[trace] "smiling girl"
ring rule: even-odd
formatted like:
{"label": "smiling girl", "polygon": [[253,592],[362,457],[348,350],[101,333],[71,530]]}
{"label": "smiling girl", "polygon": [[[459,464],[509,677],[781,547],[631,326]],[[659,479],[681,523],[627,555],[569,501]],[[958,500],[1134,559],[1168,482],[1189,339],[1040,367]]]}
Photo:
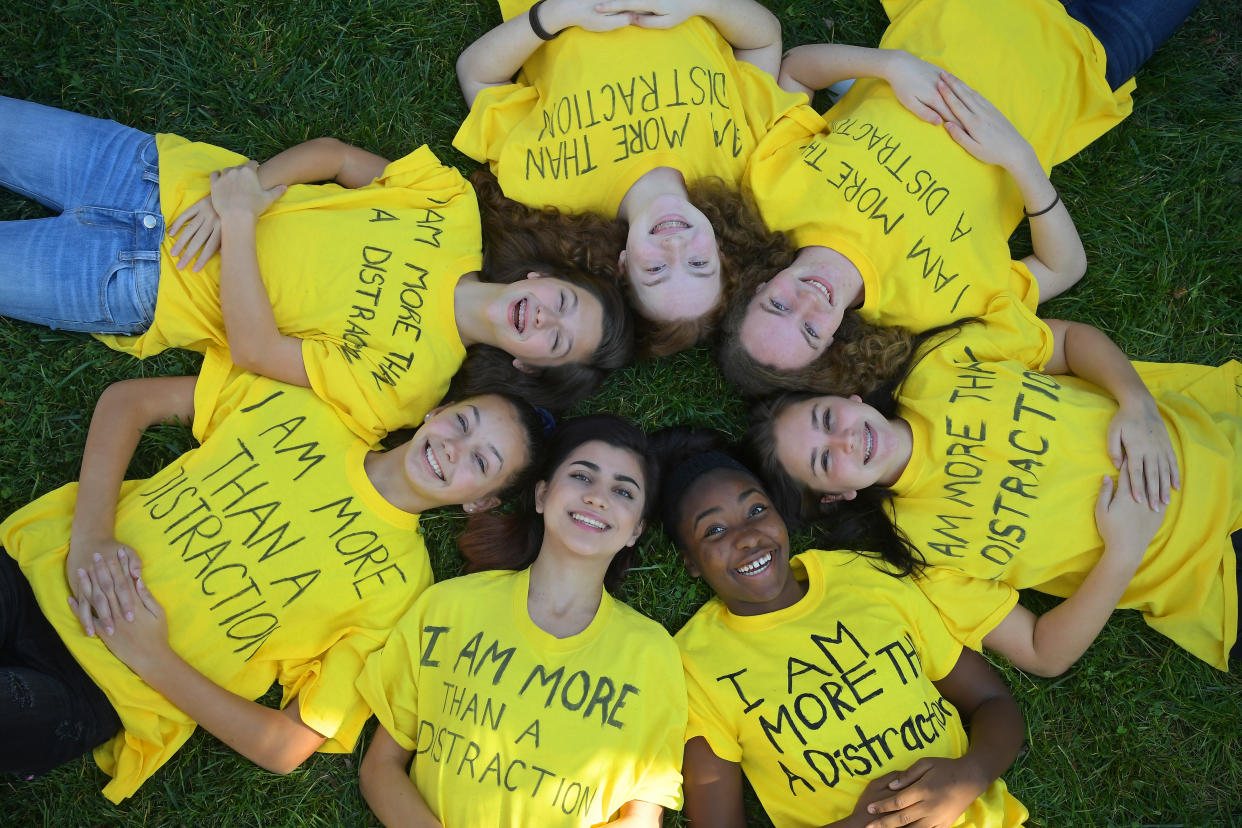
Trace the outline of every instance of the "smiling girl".
{"label": "smiling girl", "polygon": [[[243,372],[210,370],[228,357],[212,348],[203,376],[131,380],[111,386],[99,400],[88,435],[80,480],[43,496],[1,523],[4,665],[0,672],[0,741],[4,744],[2,772],[42,773],[95,747],[95,759],[111,778],[103,793],[114,802],[132,795],[201,725],[235,750],[269,770],[287,774],[314,751],[349,752],[370,712],[353,685],[364,661],[432,579],[418,520],[424,510],[461,502],[467,512],[489,508],[521,481],[542,438],[542,423],[530,405],[498,394],[472,398],[430,412],[410,441],[389,451],[373,451],[309,391]],[[122,481],[143,428],[170,418],[189,421],[200,444],[145,481]],[[276,681],[284,688],[280,711],[255,703]]]}
{"label": "smiling girl", "polygon": [[569,421],[559,426],[539,470],[539,482],[524,495],[516,514],[473,516],[458,543],[472,574],[435,584],[415,603],[383,649],[371,656],[357,685],[381,723],[360,767],[362,791],[372,809],[384,824],[440,825],[659,826],[662,808],[681,806],[680,759],[686,718],[685,691],[675,646],[665,630],[607,593],[623,579],[653,500],[656,476],[644,433],[622,418],[600,414]]}
{"label": "smiling girl", "polygon": [[[863,399],[789,394],[762,407],[751,440],[772,484],[829,528],[856,512],[873,521],[872,534],[912,548],[929,565],[919,581],[965,644],[996,648],[1024,669],[1049,676],[1063,672],[1085,650],[1114,607],[1140,609],[1148,624],[1206,662],[1224,670],[1237,654],[1236,558],[1230,536],[1242,529],[1242,368],[1236,360],[1219,367],[1129,362],[1108,338],[1090,326],[1051,320],[1057,343],[1040,371],[1031,369],[1022,324],[998,315],[927,342],[893,384]],[[1090,519],[1099,479],[1120,472],[1128,498],[1144,506],[1133,522],[1143,541],[1112,550]],[[1051,612],[1038,618],[1017,604],[1017,590],[1029,587],[1062,597],[1093,593],[1092,622],[1058,627]]]}
{"label": "smiling girl", "polygon": [[[231,151],[166,134],[151,136],[115,123],[0,97],[0,183],[62,212],[56,217],[0,224],[0,243],[10,264],[27,278],[0,284],[0,313],[53,327],[95,332],[109,346],[143,357],[171,348],[228,347],[235,362],[254,372],[314,389],[360,437],[376,441],[389,431],[414,424],[440,399],[469,350],[486,345],[509,354],[506,386],[558,407],[586,394],[632,354],[631,330],[619,291],[603,277],[572,276],[562,262],[518,272],[511,262],[493,262],[511,284],[496,284],[481,272],[480,206],[470,185],[425,146],[394,162],[332,139],[316,139],[289,149],[257,167]],[[542,373],[556,387],[540,395]]]}
{"label": "smiling girl", "polygon": [[1199,0],[1118,2],[1093,0],[1064,4],[1042,0],[1011,0],[983,4],[960,0],[890,0],[884,4],[890,23],[877,50],[823,43],[790,50],[780,69],[783,87],[819,90],[846,76],[861,78],[815,127],[786,117],[766,136],[749,163],[746,182],[769,228],[788,234],[797,250],[778,272],[759,273],[732,295],[719,362],[728,379],[753,396],[780,388],[835,393],[851,369],[862,363],[869,379],[884,367],[866,367],[889,347],[902,348],[909,338],[883,328],[900,325],[918,332],[985,312],[994,295],[1011,293],[1019,299],[1034,327],[1036,306],[1073,286],[1084,273],[1085,259],[1050,268],[1036,256],[1014,259],[1008,239],[1025,214],[1034,241],[1068,215],[1047,173],[1118,123],[1131,109],[1132,76],[1193,9]]}
{"label": "smiling girl", "polygon": [[669,432],[671,444],[683,455],[664,478],[662,516],[689,573],[706,581],[715,594],[678,632],[690,701],[684,768],[687,814],[692,824],[724,828],[745,826],[742,778],[745,774],[775,826],[881,827],[903,825],[1020,826],[1027,813],[998,778],[1014,760],[1023,740],[1023,718],[1004,683],[980,656],[954,641],[935,608],[908,580],[892,576],[854,553],[810,550],[791,559],[787,529],[757,477],[729,455],[694,447],[697,439]]}
{"label": "smiling girl", "polygon": [[505,22],[464,50],[457,63],[459,80],[471,112],[455,139],[456,148],[491,167],[507,195],[526,204],[619,219],[629,230],[618,262],[637,310],[650,324],[648,351],[670,354],[702,339],[713,329],[735,275],[767,237],[760,221],[735,193],[751,151],[773,122],[782,115],[817,119],[801,95],[783,92],[774,83],[781,52],[780,26],[773,14],[753,0],[692,0],[685,2],[554,0],[504,0],[500,5]]}

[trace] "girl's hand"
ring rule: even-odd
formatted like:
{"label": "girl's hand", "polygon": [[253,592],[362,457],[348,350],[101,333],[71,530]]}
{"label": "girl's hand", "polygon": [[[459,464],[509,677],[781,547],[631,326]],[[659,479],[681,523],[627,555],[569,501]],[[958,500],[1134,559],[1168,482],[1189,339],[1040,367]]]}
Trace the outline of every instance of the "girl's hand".
{"label": "girl's hand", "polygon": [[884,76],[898,99],[907,109],[921,119],[937,126],[955,116],[939,90],[939,82],[942,72],[940,68],[903,50],[886,50],[888,65]]}
{"label": "girl's hand", "polygon": [[644,28],[657,29],[667,29],[672,28],[701,13],[700,4],[686,0],[607,0],[597,3],[594,8],[597,13],[630,13],[634,25]]}
{"label": "girl's hand", "polygon": [[611,31],[625,27],[634,22],[634,16],[630,8],[637,2],[640,6],[643,0],[610,0],[610,2],[598,2],[598,0],[547,0],[537,13],[542,27],[550,33],[556,33],[566,28],[576,26],[586,31],[597,32]]}
{"label": "girl's hand", "polygon": [[888,792],[897,791],[894,795],[872,800],[866,806],[866,812],[878,817],[866,823],[867,828],[888,828],[916,823],[923,828],[947,828],[955,823],[975,799],[985,791],[989,782],[966,756],[958,759],[938,758],[920,759],[904,771],[898,773],[885,787]]}
{"label": "girl's hand", "polygon": [[1129,487],[1136,502],[1146,504],[1151,510],[1161,510],[1171,501],[1171,489],[1180,489],[1180,475],[1177,460],[1166,425],[1161,417],[1154,398],[1148,393],[1145,398],[1121,404],[1109,425],[1107,439],[1109,456],[1116,467],[1121,470],[1124,459],[1128,467]]}
{"label": "girl's hand", "polygon": [[984,163],[996,164],[1010,171],[1034,155],[1032,147],[1003,114],[984,97],[950,74],[941,71],[937,88],[949,111],[945,119],[945,127],[953,139],[973,156]]}
{"label": "girl's hand", "polygon": [[[127,570],[133,572],[135,578],[140,570],[141,562],[133,549],[110,538],[87,541],[72,536],[66,562],[66,576],[72,595],[68,600],[86,635],[94,637],[97,625],[95,615],[92,611],[90,597],[96,587],[93,574],[96,563],[109,559],[126,560]],[[98,620],[102,626],[109,626],[118,618],[132,618],[133,606],[127,594],[120,598],[120,616],[99,616]]]}
{"label": "girl's hand", "polygon": [[[94,562],[89,606],[100,620],[100,637],[111,652],[140,676],[157,669],[162,657],[169,652],[167,626],[162,608],[147,589],[138,572],[131,567],[128,557],[122,551],[114,558],[107,556]],[[132,608],[127,614],[123,606]]]}
{"label": "girl's hand", "polygon": [[199,272],[204,268],[207,262],[220,249],[220,219],[212,204],[212,197],[210,194],[201,198],[181,213],[169,228],[166,234],[171,238],[177,238],[176,242],[169,252],[172,257],[180,257],[177,262],[177,267],[183,269],[193,260],[193,272]]}
{"label": "girl's hand", "polygon": [[270,189],[263,189],[258,178],[258,162],[250,161],[245,164],[212,172],[210,177],[212,206],[217,214],[236,213],[248,215],[256,219],[287,190],[286,185],[278,185]]}
{"label": "girl's hand", "polygon": [[1095,516],[1098,530],[1105,544],[1105,553],[1128,555],[1136,569],[1163,519],[1163,511],[1153,511],[1131,494],[1132,485],[1128,465],[1130,461],[1126,460],[1121,464],[1116,485],[1110,476],[1104,476],[1097,501]]}

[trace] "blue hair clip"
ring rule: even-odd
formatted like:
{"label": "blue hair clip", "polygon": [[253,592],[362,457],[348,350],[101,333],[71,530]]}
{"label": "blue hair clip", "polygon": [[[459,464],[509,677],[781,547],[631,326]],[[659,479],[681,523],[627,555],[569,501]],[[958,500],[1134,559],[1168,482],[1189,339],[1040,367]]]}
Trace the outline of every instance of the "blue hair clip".
{"label": "blue hair clip", "polygon": [[544,428],[545,434],[550,434],[556,427],[556,421],[551,412],[544,408],[539,406],[534,406],[535,411],[537,412],[542,422]]}

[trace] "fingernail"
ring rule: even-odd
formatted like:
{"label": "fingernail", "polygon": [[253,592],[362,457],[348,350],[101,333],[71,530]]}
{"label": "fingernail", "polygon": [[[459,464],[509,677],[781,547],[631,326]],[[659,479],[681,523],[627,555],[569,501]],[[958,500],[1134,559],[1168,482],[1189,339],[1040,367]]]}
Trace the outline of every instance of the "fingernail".
{"label": "fingernail", "polygon": [[100,553],[94,553],[93,558],[94,562],[100,562],[102,561],[102,557]]}
{"label": "fingernail", "polygon": [[868,813],[872,814],[876,813],[876,809],[874,805],[869,805],[867,808]]}
{"label": "fingernail", "polygon": [[126,556],[124,549],[118,549],[118,558],[123,560]]}
{"label": "fingernail", "polygon": [[135,619],[132,611],[127,611],[125,616],[127,621],[131,622]]}
{"label": "fingernail", "polygon": [[81,568],[80,567],[77,571],[77,572],[80,578],[85,578],[87,573],[85,569]]}

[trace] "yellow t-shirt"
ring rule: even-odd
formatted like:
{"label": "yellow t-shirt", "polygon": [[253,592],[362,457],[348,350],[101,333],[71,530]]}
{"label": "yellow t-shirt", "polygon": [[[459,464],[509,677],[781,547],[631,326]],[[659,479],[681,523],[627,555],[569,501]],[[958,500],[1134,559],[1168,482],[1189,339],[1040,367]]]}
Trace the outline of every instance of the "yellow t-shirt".
{"label": "yellow t-shirt", "polygon": [[[442,396],[465,355],[454,321],[453,292],[459,277],[481,267],[481,233],[475,192],[455,169],[443,166],[426,146],[387,166],[382,176],[363,188],[347,189],[334,184],[293,186],[259,219],[256,238],[261,273],[280,332],[303,339],[302,357],[315,394],[332,405],[354,433],[375,445],[387,432],[416,423]],[[173,240],[166,238],[162,246],[161,276],[154,321],[149,330],[138,337],[98,336],[111,347],[142,357],[173,347],[204,350],[211,345],[227,346],[219,298],[219,257],[213,257],[201,273],[179,269],[169,253]],[[168,224],[209,191],[209,172],[246,160],[228,150],[164,134],[158,136],[161,207]]]}
{"label": "yellow t-shirt", "polygon": [[[933,565],[919,581],[963,642],[975,648],[1017,603],[1017,589],[1033,588],[1059,596],[1071,595],[1104,551],[1093,513],[1103,475],[1117,475],[1107,452],[1106,433],[1118,406],[1110,395],[1079,378],[1041,374],[1010,354],[1026,345],[1014,332],[991,326],[968,326],[954,339],[931,351],[914,369],[899,394],[898,415],[909,422],[913,433],[912,459],[894,486],[893,519]],[[1237,632],[1236,562],[1229,536],[1242,525],[1242,364],[1232,361],[1218,368],[1192,365],[1134,363],[1155,398],[1178,457],[1181,479],[1157,533],[1118,606],[1142,610],[1147,623],[1196,656],[1224,670]]]}
{"label": "yellow t-shirt", "polygon": [[[353,686],[365,660],[432,579],[417,515],[402,512],[384,500],[369,482],[361,464],[367,450],[310,391],[240,372],[223,386],[200,381],[195,394],[194,435],[204,442],[149,479],[125,482],[117,509],[116,538],[139,552],[147,585],[166,610],[171,647],[213,682],[247,699],[258,699],[277,680],[284,689],[282,705],[297,697],[302,721],[328,738],[321,751],[349,752],[371,711]],[[132,794],[188,739],[196,724],[110,654],[100,638],[86,638],[68,606],[65,562],[77,489],[75,482],[41,497],[0,523],[0,542],[19,563],[49,621],[119,714],[124,730],[94,752],[98,763],[112,778],[102,792],[115,803]]]}
{"label": "yellow t-shirt", "polygon": [[[527,60],[515,83],[483,89],[454,140],[455,148],[489,166],[508,197],[533,206],[553,206],[568,212],[596,212],[613,218],[631,184],[654,167],[667,166],[680,170],[689,183],[713,175],[736,187],[759,139],[782,114],[814,123],[819,118],[806,104],[806,95],[783,92],[769,74],[734,58],[731,46],[707,20],[697,16],[668,31],[633,27],[597,34],[574,27],[543,45]],[[528,10],[529,0],[511,0],[500,4],[505,19]]]}
{"label": "yellow t-shirt", "polygon": [[[824,117],[827,123],[809,128],[802,120],[784,119],[773,128],[753,154],[745,179],[769,228],[789,233],[798,247],[821,245],[837,249],[859,268],[865,289],[861,315],[873,323],[925,329],[966,316],[980,315],[993,294],[1010,290],[1033,310],[1038,302],[1037,283],[1023,264],[1011,261],[1007,241],[1022,215],[1022,201],[1015,183],[1002,168],[977,161],[953,141],[943,127],[924,123],[902,106],[885,80],[861,78]],[[951,71],[991,100],[1032,144],[1045,170],[1075,153],[1130,113],[1132,82],[1113,93],[1104,78],[1103,46],[1055,0],[995,3],[966,0],[931,0],[918,3],[885,3],[892,21],[879,46],[901,49]]]}
{"label": "yellow t-shirt", "polygon": [[661,626],[605,594],[592,624],[575,636],[560,640],[536,627],[527,611],[529,570],[486,572],[448,580],[431,587],[400,622],[385,647],[369,658],[357,687],[396,742],[415,753],[409,773],[427,804],[446,828],[487,825],[592,826],[604,824],[632,799],[677,809],[681,802],[681,757],[686,718],[685,691],[675,644]]}
{"label": "yellow t-shirt", "polygon": [[[854,553],[809,551],[792,559],[795,575],[807,585],[807,594],[792,607],[759,616],[735,616],[716,597],[703,606],[677,634],[691,700],[687,740],[702,735],[719,758],[739,763],[775,826],[818,826],[850,815],[869,779],[906,768],[922,757],[961,757],[969,745],[958,711],[932,685],[952,671],[962,651],[935,609],[909,580],[890,577]],[[998,827],[1020,825],[1028,814],[998,778],[955,825]]]}

